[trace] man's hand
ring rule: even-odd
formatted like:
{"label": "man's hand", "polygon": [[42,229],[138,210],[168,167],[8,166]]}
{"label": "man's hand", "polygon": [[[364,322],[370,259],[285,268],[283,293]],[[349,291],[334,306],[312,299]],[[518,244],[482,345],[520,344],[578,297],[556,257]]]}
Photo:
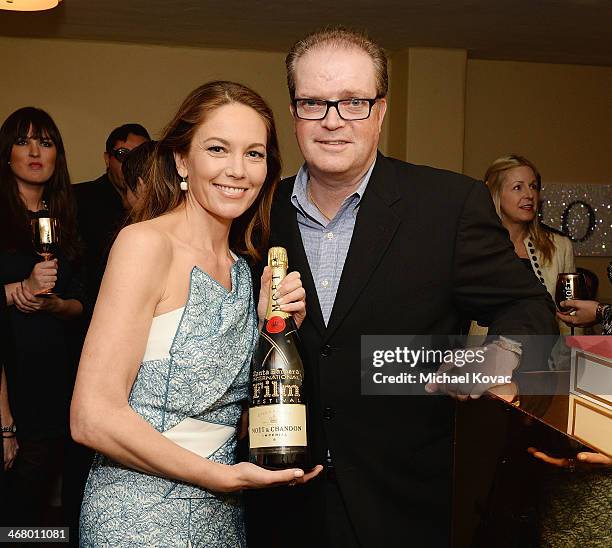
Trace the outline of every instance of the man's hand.
{"label": "man's hand", "polygon": [[518,387],[515,382],[511,382],[511,383],[498,386],[491,387],[487,392],[488,395],[491,395],[501,399],[509,403],[513,403],[514,405],[518,405],[519,401],[515,402],[518,395]]}
{"label": "man's hand", "polygon": [[533,457],[556,467],[567,469],[572,471],[576,469],[578,463],[589,469],[593,469],[604,468],[612,466],[612,458],[600,453],[590,452],[581,452],[577,454],[575,459],[571,458],[561,458],[553,457],[533,447],[529,447],[527,450]]}
{"label": "man's hand", "polygon": [[450,363],[445,363],[438,369],[437,376],[445,373],[449,376],[466,376],[465,382],[457,383],[428,383],[425,388],[427,392],[443,392],[462,401],[472,398],[478,398],[485,392],[494,387],[504,386],[504,388],[498,395],[507,397],[511,400],[515,395],[515,387],[511,382],[512,373],[518,367],[520,359],[519,353],[509,349],[514,343],[508,344],[505,339],[481,347],[469,348],[475,352],[480,351],[484,356],[484,362],[473,361],[460,367]]}

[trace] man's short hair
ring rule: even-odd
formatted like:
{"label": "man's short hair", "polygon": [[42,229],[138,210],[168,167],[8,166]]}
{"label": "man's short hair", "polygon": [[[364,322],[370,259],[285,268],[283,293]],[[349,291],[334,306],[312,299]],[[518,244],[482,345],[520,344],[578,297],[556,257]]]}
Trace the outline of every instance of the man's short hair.
{"label": "man's short hair", "polygon": [[140,136],[150,141],[150,136],[147,130],[142,125],[135,123],[128,123],[113,129],[106,141],[106,151],[110,154],[118,141],[126,141],[129,134]]}
{"label": "man's short hair", "polygon": [[156,147],[157,141],[146,141],[130,151],[121,165],[122,172],[126,184],[135,194],[137,189],[139,176],[144,180],[148,169],[150,161]]}
{"label": "man's short hair", "polygon": [[308,52],[319,47],[328,46],[339,48],[359,48],[369,55],[375,67],[377,92],[377,97],[386,97],[388,90],[388,81],[387,58],[383,48],[368,37],[365,33],[340,26],[334,26],[318,30],[308,35],[294,44],[290,50],[286,58],[287,82],[291,99],[295,99],[295,67],[298,60]]}

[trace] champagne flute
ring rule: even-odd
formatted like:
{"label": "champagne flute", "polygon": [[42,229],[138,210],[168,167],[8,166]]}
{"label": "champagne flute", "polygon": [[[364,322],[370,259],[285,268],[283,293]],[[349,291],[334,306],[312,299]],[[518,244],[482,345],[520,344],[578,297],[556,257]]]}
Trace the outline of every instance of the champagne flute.
{"label": "champagne flute", "polygon": [[[580,273],[559,273],[558,275],[555,294],[555,302],[559,311],[563,313],[570,313],[574,310],[570,307],[562,307],[560,303],[563,301],[570,299],[574,299],[581,300],[587,298],[587,291],[584,276]],[[571,335],[574,335],[574,327],[570,325]]]}
{"label": "champagne flute", "polygon": [[[59,243],[59,221],[57,218],[45,217],[40,217],[31,220],[32,238],[35,251],[46,261],[53,259],[55,251]],[[50,296],[56,293],[50,288],[39,293],[38,296]]]}

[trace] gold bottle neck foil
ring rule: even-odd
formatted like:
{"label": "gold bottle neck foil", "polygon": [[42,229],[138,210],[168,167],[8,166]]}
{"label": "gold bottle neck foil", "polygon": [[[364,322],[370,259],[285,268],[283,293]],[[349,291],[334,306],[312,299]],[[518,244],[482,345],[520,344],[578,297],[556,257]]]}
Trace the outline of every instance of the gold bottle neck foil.
{"label": "gold bottle neck foil", "polygon": [[276,267],[284,267],[286,271],[288,267],[288,259],[286,249],[282,247],[271,247],[268,252],[268,265],[273,268]]}
{"label": "gold bottle neck foil", "polygon": [[275,294],[278,286],[287,274],[288,262],[286,249],[282,247],[271,247],[268,253],[268,264],[272,270],[272,279],[270,283],[270,290],[266,315],[267,320],[275,316],[279,316],[284,319],[291,317],[291,314],[280,310],[280,305],[276,304]]}

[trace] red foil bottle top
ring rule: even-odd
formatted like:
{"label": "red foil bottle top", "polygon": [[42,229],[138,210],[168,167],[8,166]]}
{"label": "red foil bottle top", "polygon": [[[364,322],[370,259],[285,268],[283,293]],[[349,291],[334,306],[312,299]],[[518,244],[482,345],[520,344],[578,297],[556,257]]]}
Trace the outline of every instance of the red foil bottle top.
{"label": "red foil bottle top", "polygon": [[278,316],[274,316],[269,318],[266,324],[266,331],[274,334],[282,332],[285,329],[286,325],[285,321],[282,317]]}

